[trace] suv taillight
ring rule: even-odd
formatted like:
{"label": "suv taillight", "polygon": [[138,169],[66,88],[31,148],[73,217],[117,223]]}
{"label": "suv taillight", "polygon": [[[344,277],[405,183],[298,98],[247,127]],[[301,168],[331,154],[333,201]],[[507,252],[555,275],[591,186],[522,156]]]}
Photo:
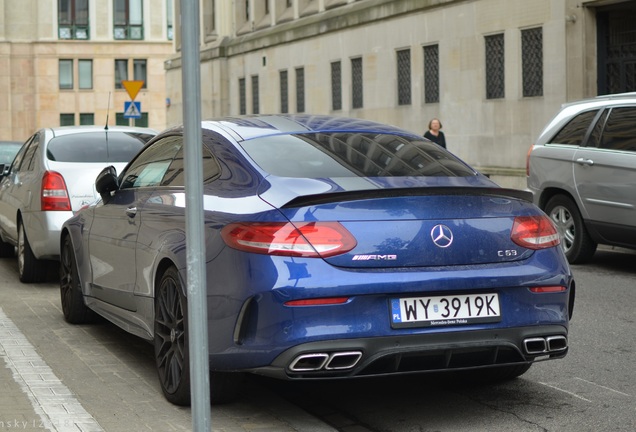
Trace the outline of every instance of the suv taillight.
{"label": "suv taillight", "polygon": [[324,258],[345,253],[354,248],[357,244],[356,240],[340,223],[334,222],[258,223],[248,223],[234,223],[226,225],[221,231],[221,235],[227,245],[235,249],[262,254],[304,257],[320,257]]}
{"label": "suv taillight", "polygon": [[526,176],[529,177],[530,173],[530,156],[532,151],[534,147],[534,143],[533,145],[531,145],[527,153],[526,160]]}
{"label": "suv taillight", "polygon": [[560,244],[560,237],[558,232],[551,220],[545,215],[539,215],[535,216],[521,216],[515,217],[511,233],[511,240],[515,243],[526,248],[536,250],[552,247]]}
{"label": "suv taillight", "polygon": [[67,191],[66,185],[62,175],[53,171],[46,171],[42,178],[41,203],[41,211],[71,211],[71,206]]}

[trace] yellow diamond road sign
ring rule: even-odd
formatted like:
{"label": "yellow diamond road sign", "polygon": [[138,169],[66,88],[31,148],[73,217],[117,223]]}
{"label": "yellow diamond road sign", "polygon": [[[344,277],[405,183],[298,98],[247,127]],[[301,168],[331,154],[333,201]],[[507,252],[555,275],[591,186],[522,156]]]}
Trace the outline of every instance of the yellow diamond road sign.
{"label": "yellow diamond road sign", "polygon": [[141,80],[137,80],[133,81],[124,80],[123,79],[122,84],[126,90],[132,101],[133,100],[134,101],[138,93],[143,86],[145,81]]}

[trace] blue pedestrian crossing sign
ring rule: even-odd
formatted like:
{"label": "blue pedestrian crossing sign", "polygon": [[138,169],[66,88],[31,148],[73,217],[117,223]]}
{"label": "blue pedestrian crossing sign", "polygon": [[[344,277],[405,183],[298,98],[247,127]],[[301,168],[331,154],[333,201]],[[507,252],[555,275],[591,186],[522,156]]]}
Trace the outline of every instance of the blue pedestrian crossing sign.
{"label": "blue pedestrian crossing sign", "polygon": [[129,101],[124,101],[124,113],[123,117],[130,119],[138,119],[142,117],[141,110],[141,102]]}

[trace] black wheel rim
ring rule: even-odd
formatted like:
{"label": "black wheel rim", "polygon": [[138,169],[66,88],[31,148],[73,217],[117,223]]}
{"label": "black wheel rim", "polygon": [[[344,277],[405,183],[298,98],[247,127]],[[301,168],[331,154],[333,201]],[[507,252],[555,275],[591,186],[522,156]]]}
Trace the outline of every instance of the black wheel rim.
{"label": "black wheel rim", "polygon": [[66,240],[64,246],[61,252],[60,261],[60,284],[61,300],[63,311],[66,312],[70,310],[74,286],[76,282],[73,276],[73,271],[74,261],[72,257],[73,252],[69,249],[70,247],[69,243]]}
{"label": "black wheel rim", "polygon": [[169,394],[177,391],[182,381],[186,362],[186,349],[184,312],[179,291],[180,287],[173,277],[164,277],[158,292],[155,322],[155,355],[160,378],[163,387]]}

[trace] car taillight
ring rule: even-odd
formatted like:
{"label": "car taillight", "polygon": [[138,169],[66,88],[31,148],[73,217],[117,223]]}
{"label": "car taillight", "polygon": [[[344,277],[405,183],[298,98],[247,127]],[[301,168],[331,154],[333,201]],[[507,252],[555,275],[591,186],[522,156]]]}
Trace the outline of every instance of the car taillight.
{"label": "car taillight", "polygon": [[42,181],[41,204],[41,211],[71,211],[71,206],[67,191],[66,185],[64,179],[61,174],[53,171],[46,171],[43,176]]}
{"label": "car taillight", "polygon": [[221,234],[226,244],[235,249],[262,254],[307,257],[328,257],[348,252],[356,246],[357,242],[349,232],[338,222],[312,222],[286,223],[235,223],[229,224],[222,229]]}
{"label": "car taillight", "polygon": [[530,173],[530,156],[532,151],[534,147],[534,143],[533,145],[531,145],[527,153],[526,160],[526,176],[529,177]]}
{"label": "car taillight", "polygon": [[536,250],[552,247],[560,244],[560,240],[559,233],[550,219],[544,215],[539,215],[535,216],[521,216],[515,217],[511,233],[511,240],[515,243],[526,248]]}

